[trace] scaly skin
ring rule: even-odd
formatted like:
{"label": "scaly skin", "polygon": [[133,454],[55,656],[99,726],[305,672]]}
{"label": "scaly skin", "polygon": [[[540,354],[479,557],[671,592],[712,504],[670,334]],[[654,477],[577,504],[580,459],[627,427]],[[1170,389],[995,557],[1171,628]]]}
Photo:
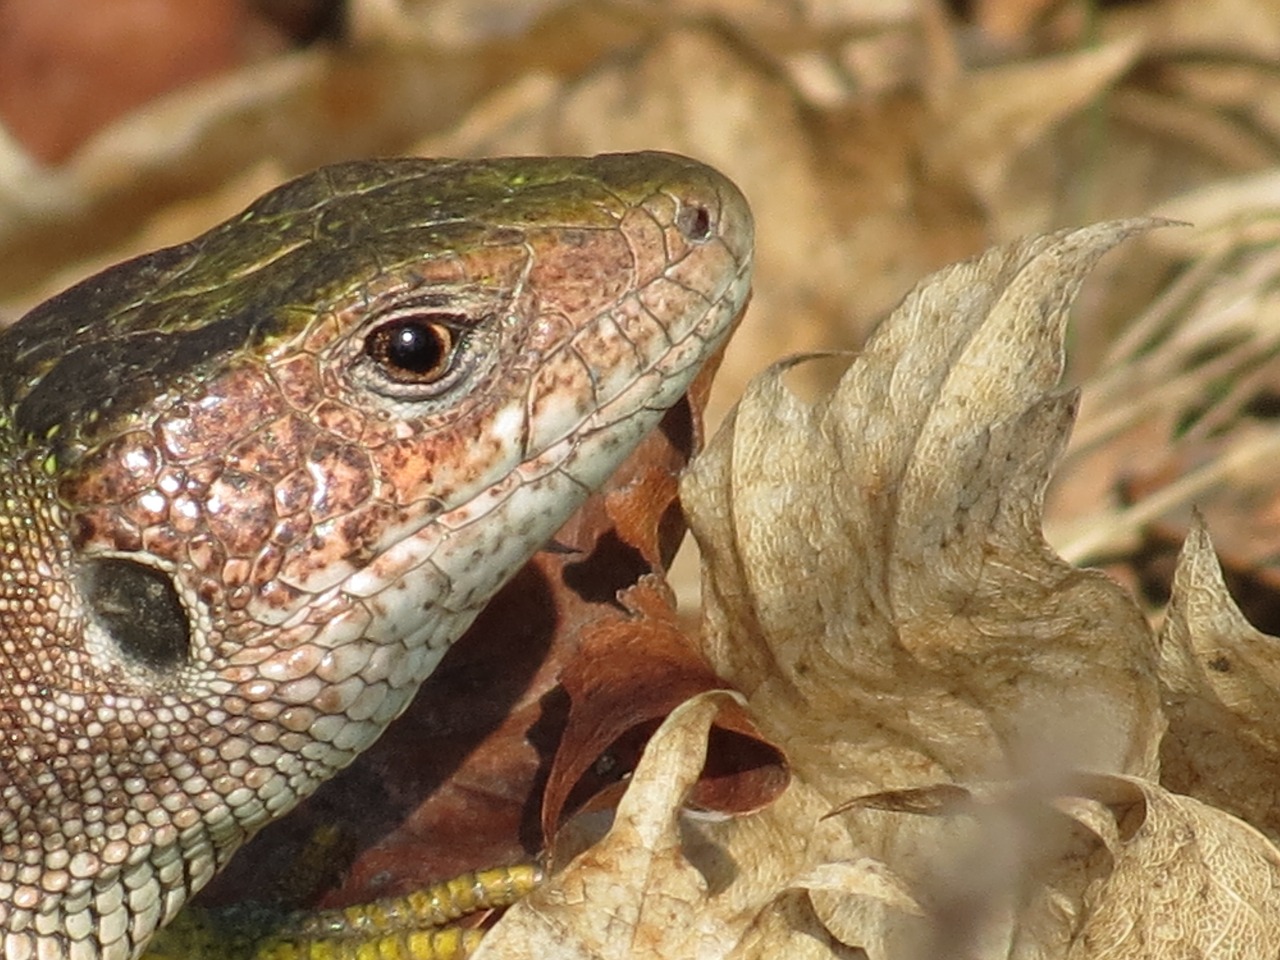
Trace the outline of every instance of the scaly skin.
{"label": "scaly skin", "polygon": [[744,199],[729,182],[700,164],[667,154],[588,158],[362,162],[327,168],[271,192],[238,217],[189,243],[119,265],[49,300],[0,335],[0,950],[5,958],[131,959],[250,834],[287,810],[374,740],[497,589],[629,452],[727,335],[748,294],[752,226]]}

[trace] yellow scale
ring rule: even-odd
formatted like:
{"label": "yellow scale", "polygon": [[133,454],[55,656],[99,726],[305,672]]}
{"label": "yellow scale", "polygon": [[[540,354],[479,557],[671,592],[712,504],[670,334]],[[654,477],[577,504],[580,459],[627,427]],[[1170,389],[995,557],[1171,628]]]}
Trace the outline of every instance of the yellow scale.
{"label": "yellow scale", "polygon": [[464,960],[476,950],[485,932],[481,929],[459,927],[455,922],[479,911],[506,908],[536,888],[544,880],[541,866],[531,863],[470,872],[400,897],[393,897],[338,909],[285,912],[269,905],[186,909],[168,927],[157,934],[143,960]]}

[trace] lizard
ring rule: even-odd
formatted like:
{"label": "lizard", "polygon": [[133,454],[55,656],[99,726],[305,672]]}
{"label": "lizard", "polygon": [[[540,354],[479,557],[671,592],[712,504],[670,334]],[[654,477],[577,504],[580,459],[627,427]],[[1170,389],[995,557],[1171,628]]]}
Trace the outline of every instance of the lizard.
{"label": "lizard", "polygon": [[361,160],[325,167],[272,190],[235,217],[192,240],[113,266],[42,303],[0,333],[0,951],[7,960],[132,960],[255,831],[288,811],[376,739],[489,599],[610,474],[727,338],[749,297],[754,229],[747,201],[727,178],[687,157],[651,152],[580,157]]}

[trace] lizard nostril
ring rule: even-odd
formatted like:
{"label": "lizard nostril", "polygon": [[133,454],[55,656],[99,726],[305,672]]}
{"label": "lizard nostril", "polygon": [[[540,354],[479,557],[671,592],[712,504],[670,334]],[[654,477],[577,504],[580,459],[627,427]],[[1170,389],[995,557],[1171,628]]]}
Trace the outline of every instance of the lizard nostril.
{"label": "lizard nostril", "polygon": [[170,577],[153,567],[122,557],[93,558],[83,565],[80,576],[85,600],[94,620],[109,635],[125,658],[154,670],[172,669],[185,663],[190,654],[191,638],[190,620]]}
{"label": "lizard nostril", "polygon": [[706,206],[695,204],[681,206],[676,218],[676,225],[684,237],[692,242],[698,243],[703,242],[710,238],[712,231],[712,215]]}

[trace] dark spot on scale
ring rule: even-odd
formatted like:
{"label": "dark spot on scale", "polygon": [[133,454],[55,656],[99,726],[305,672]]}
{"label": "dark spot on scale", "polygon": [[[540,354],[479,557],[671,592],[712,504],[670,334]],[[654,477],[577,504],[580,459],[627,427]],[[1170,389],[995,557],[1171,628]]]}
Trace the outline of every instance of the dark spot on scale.
{"label": "dark spot on scale", "polygon": [[1229,673],[1231,670],[1231,665],[1229,659],[1224,655],[1220,655],[1209,661],[1208,665],[1212,671],[1222,673]]}

